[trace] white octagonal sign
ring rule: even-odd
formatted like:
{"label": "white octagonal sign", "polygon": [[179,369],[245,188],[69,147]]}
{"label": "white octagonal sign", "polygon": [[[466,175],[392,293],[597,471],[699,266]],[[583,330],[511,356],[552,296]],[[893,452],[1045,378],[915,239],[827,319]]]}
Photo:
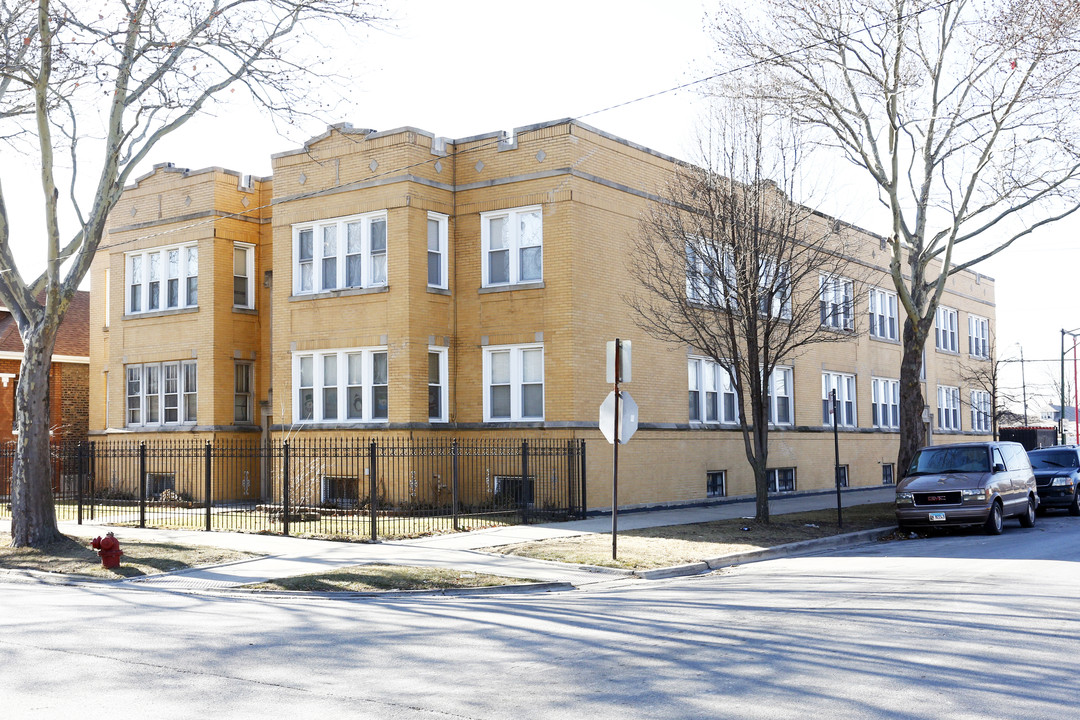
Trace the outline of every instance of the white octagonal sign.
{"label": "white octagonal sign", "polygon": [[[620,444],[626,444],[635,433],[638,428],[638,406],[628,392],[620,390],[620,405],[619,438]],[[615,409],[615,392],[611,391],[601,405],[599,412],[599,427],[609,443],[613,443],[615,435],[614,421]]]}

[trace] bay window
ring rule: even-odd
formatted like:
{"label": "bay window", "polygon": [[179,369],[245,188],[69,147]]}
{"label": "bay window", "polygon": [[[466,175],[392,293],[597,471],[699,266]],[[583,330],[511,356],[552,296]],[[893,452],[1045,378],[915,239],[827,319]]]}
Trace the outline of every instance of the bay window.
{"label": "bay window", "polygon": [[388,376],[387,353],[385,348],[358,348],[293,354],[294,422],[372,422],[385,421],[388,417]]}
{"label": "bay window", "polygon": [[195,423],[197,410],[197,366],[195,361],[169,362],[126,365],[127,426],[151,426]]}
{"label": "bay window", "polygon": [[387,215],[384,210],[370,213],[293,225],[293,292],[297,295],[351,288],[381,287],[387,284]]}
{"label": "bay window", "polygon": [[158,248],[126,254],[126,314],[134,314],[198,306],[198,252],[195,244],[180,246]]}

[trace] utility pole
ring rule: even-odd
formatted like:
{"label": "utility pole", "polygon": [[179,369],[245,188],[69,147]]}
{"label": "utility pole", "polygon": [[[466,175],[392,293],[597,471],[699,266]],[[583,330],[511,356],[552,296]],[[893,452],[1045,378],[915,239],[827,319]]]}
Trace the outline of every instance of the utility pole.
{"label": "utility pole", "polygon": [[1023,404],[1024,410],[1024,423],[1025,427],[1029,426],[1028,415],[1028,407],[1026,388],[1025,370],[1024,363],[1023,350],[1021,345],[1020,350],[1021,373],[1022,379]]}

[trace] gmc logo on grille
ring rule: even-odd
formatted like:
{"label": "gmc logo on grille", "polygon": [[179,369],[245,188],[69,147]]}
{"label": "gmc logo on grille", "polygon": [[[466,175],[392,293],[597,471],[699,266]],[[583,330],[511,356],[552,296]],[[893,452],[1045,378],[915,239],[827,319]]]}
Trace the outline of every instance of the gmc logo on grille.
{"label": "gmc logo on grille", "polygon": [[940,495],[927,495],[927,501],[932,502],[943,502],[946,500],[946,496]]}

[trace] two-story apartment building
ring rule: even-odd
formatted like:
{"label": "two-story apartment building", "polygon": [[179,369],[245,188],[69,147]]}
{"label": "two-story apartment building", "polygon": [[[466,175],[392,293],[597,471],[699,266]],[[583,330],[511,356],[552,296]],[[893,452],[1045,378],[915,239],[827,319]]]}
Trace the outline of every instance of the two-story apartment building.
{"label": "two-story apartment building", "polygon": [[[250,179],[218,168],[191,172],[163,164],[128,188],[110,220],[109,234],[92,270],[91,431],[140,438],[262,435],[267,440],[295,437],[574,437],[588,440],[589,507],[610,504],[610,452],[597,427],[598,408],[605,395],[605,343],[617,336],[634,341],[631,391],[640,409],[640,431],[620,453],[620,497],[626,505],[687,502],[752,493],[752,480],[722,369],[693,349],[650,338],[637,327],[624,299],[633,286],[627,263],[642,214],[656,200],[676,160],[570,119],[452,141],[410,127],[381,132],[336,125],[298,149],[273,155],[273,179]],[[849,235],[870,284],[831,283],[830,292],[849,308],[841,332],[850,332],[850,341],[813,347],[774,373],[770,476],[775,492],[820,490],[833,484],[831,423],[821,402],[835,388],[841,398],[841,458],[850,486],[894,482],[897,443],[901,319],[882,238],[818,214],[814,219]],[[987,361],[994,314],[994,282],[967,271],[951,278],[926,355],[926,418],[935,443],[989,434],[989,398],[962,381],[965,365]]]}

